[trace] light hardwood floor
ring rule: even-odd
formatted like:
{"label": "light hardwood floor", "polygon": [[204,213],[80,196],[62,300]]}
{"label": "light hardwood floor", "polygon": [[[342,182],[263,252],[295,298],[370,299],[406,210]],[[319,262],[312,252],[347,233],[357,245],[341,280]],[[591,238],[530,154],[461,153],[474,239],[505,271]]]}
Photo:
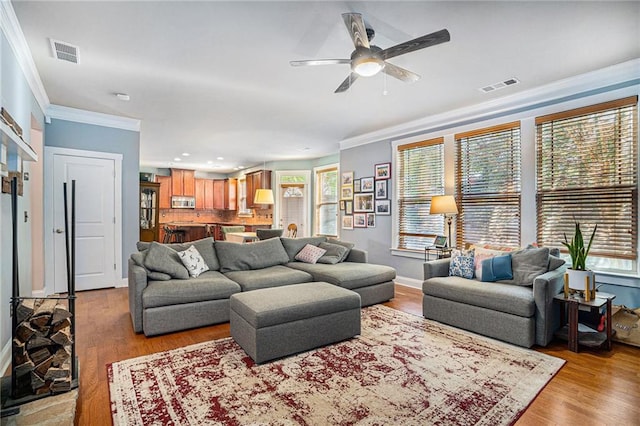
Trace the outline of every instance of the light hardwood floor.
{"label": "light hardwood floor", "polygon": [[[533,347],[538,351],[564,359],[568,362],[542,391],[518,421],[516,425],[640,425],[640,349],[615,343],[611,352],[591,349],[584,349],[578,354],[568,351],[565,342],[557,341],[545,348]],[[133,332],[128,309],[128,290],[124,288],[79,292],[76,306],[77,323],[76,327],[77,351],[80,367],[80,394],[77,407],[76,425],[110,425],[111,421],[106,365],[121,360],[229,336],[229,324],[224,324],[149,338]],[[402,286],[396,286],[396,297],[385,305],[416,315],[422,315],[421,290]]]}

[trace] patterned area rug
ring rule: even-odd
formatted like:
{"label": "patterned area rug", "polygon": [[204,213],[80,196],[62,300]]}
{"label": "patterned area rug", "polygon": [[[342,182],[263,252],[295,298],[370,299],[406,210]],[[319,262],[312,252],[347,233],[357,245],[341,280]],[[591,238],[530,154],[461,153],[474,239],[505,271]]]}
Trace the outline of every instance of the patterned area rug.
{"label": "patterned area rug", "polygon": [[257,366],[232,339],[228,338],[114,363],[107,366],[114,425],[194,425],[227,424],[232,425],[265,424],[273,425],[388,424],[506,425],[514,423],[540,391],[564,364],[564,360],[472,334],[380,305],[362,309],[362,335],[350,340]]}

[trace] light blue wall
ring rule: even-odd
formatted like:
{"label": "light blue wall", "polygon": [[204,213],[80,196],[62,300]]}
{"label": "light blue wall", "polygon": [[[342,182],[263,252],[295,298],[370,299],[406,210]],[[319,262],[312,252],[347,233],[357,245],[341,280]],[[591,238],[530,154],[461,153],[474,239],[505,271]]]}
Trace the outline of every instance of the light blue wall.
{"label": "light blue wall", "polygon": [[[44,120],[44,116],[30,88],[11,47],[3,32],[0,39],[0,104],[6,108],[22,129],[25,140],[29,142],[32,116],[42,127]],[[11,338],[11,319],[9,315],[9,307],[12,294],[12,236],[10,195],[0,193],[0,349],[6,349]],[[20,296],[31,296],[32,283],[30,282],[31,272],[31,223],[20,219],[18,228],[19,244],[19,256]],[[18,197],[18,213],[19,217],[30,210],[29,193],[29,182],[25,182],[25,196]],[[30,163],[24,163],[24,171],[30,171]]]}
{"label": "light blue wall", "polygon": [[131,253],[135,252],[139,234],[138,211],[139,189],[139,132],[63,120],[53,119],[45,128],[45,146],[122,154],[122,270],[123,278],[127,278],[127,260]]}

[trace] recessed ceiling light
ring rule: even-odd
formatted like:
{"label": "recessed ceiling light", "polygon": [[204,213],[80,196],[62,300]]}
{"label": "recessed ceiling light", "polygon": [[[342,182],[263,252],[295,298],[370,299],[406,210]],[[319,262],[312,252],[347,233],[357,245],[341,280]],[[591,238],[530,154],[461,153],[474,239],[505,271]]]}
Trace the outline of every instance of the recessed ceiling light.
{"label": "recessed ceiling light", "polygon": [[129,101],[130,99],[130,95],[123,93],[116,93],[115,95],[119,100],[124,101]]}
{"label": "recessed ceiling light", "polygon": [[173,161],[177,161],[177,162],[181,161],[181,158],[177,157],[173,159],[175,160]]}
{"label": "recessed ceiling light", "polygon": [[191,155],[190,154],[186,152],[184,152],[180,155],[187,157]]}
{"label": "recessed ceiling light", "polygon": [[217,160],[224,160],[224,158],[222,157],[217,157]]}

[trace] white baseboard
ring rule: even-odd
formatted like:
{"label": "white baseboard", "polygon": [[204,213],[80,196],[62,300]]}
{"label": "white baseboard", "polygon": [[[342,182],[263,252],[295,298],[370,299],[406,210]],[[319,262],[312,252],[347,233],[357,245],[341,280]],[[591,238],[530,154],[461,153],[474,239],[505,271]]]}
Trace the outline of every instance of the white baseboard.
{"label": "white baseboard", "polygon": [[407,277],[399,276],[397,276],[395,280],[395,284],[401,285],[413,288],[422,289],[422,285],[423,281]]}
{"label": "white baseboard", "polygon": [[126,278],[122,278],[120,282],[116,282],[115,287],[118,288],[124,287],[128,287],[128,279]]}
{"label": "white baseboard", "polygon": [[12,343],[10,338],[9,341],[5,344],[0,353],[0,376],[4,376],[4,374],[11,362],[11,351]]}

